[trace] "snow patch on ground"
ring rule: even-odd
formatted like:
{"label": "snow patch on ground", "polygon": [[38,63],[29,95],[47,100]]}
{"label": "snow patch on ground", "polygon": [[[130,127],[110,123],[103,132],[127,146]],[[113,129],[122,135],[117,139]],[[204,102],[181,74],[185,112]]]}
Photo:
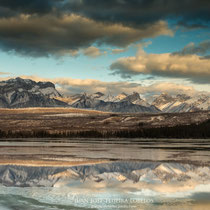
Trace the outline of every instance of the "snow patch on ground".
{"label": "snow patch on ground", "polygon": [[65,114],[59,114],[45,115],[43,116],[50,117],[54,117],[52,116],[59,117],[81,117],[79,116],[83,117],[81,116],[86,116],[89,114],[81,113],[67,113]]}

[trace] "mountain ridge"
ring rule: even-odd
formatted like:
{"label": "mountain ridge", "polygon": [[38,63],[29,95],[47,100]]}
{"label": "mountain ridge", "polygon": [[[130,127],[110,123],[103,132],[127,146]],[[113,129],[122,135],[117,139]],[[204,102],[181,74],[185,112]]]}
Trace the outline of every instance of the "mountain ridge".
{"label": "mountain ridge", "polygon": [[23,187],[42,186],[55,187],[61,184],[79,181],[81,183],[87,182],[96,183],[108,183],[113,182],[121,184],[125,182],[142,183],[146,183],[153,182],[153,184],[160,184],[167,183],[172,185],[179,182],[184,183],[192,180],[198,183],[209,183],[209,176],[210,168],[188,164],[178,163],[145,162],[133,161],[116,161],[118,162],[105,163],[90,165],[71,166],[69,167],[64,166],[62,167],[37,167],[29,166],[7,165],[0,165],[0,183],[6,186],[19,186]]}
{"label": "mountain ridge", "polygon": [[152,104],[153,105],[160,109],[162,112],[169,113],[191,112],[198,111],[206,110],[210,110],[210,97],[204,94],[196,96],[191,96],[184,94],[179,94],[175,96],[170,96],[169,94],[163,93],[154,100]]}
{"label": "mountain ridge", "polygon": [[61,94],[55,89],[55,85],[53,83],[49,82],[36,82],[32,80],[27,79],[23,79],[19,77],[18,77],[14,79],[10,79],[6,81],[1,81],[0,84],[0,107],[3,108],[16,108],[37,107],[64,107],[68,106],[68,104],[62,101],[55,99],[57,97],[61,97]]}
{"label": "mountain ridge", "polygon": [[156,97],[150,104],[147,100],[142,98],[138,92],[134,92],[130,94],[123,92],[115,96],[110,93],[106,94],[101,92],[96,92],[92,94],[84,93],[77,94],[66,97],[60,94],[56,89],[55,85],[51,82],[38,82],[28,79],[23,79],[17,76],[17,78],[4,81],[0,81],[0,108],[16,108],[39,107],[69,107],[95,110],[109,112],[139,113],[173,113],[190,112],[206,110],[210,110],[210,97],[204,94],[193,96],[185,94],[177,94],[176,97],[165,92]]}

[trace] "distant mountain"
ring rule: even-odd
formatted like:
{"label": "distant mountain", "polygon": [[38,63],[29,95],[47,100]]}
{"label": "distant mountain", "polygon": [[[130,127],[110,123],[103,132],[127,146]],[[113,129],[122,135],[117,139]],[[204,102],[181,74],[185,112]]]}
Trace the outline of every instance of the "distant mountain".
{"label": "distant mountain", "polygon": [[[67,187],[69,183],[79,183],[90,182],[94,187],[94,183],[100,183],[106,184],[115,183],[112,187],[116,184],[122,184],[128,182],[150,184],[148,183],[153,183],[153,185],[167,184],[171,184],[174,189],[176,183],[179,183],[179,190],[181,190],[180,183],[184,186],[187,182],[197,184],[209,183],[210,175],[210,167],[205,167],[188,164],[174,163],[148,162],[130,161],[122,161],[118,162],[104,163],[92,165],[85,165],[69,167],[41,167],[10,165],[0,165],[0,184],[7,186],[12,186],[27,187],[31,186],[38,187],[42,186],[47,187],[59,186],[65,184]],[[187,190],[184,187],[183,190]]]}
{"label": "distant mountain", "polygon": [[6,81],[0,81],[0,108],[13,108],[36,107],[63,107],[70,106],[75,108],[90,109],[109,112],[139,113],[157,113],[162,112],[167,113],[190,112],[204,110],[210,110],[210,97],[204,94],[197,96],[189,96],[185,94],[179,94],[175,96],[172,96],[166,93],[163,93],[157,97],[155,99],[152,103],[153,104],[149,103],[138,94],[140,93],[134,92],[131,94],[124,93],[124,92],[116,96],[115,96],[110,93],[106,94],[99,92],[92,94],[83,93],[74,95],[67,97],[61,95],[56,89],[54,84],[50,82],[36,82],[32,80],[26,79],[22,79],[18,77],[14,79],[10,79]]}
{"label": "distant mountain", "polygon": [[100,92],[89,95],[85,93],[81,95],[72,96],[69,103],[72,107],[78,108],[82,108],[91,109],[109,112],[125,112],[134,113],[139,112],[144,113],[142,112],[149,113],[157,113],[161,111],[154,106],[152,106],[147,103],[142,99],[140,97],[138,93],[134,93],[130,95],[123,93],[122,94],[115,97],[110,95],[110,94],[107,96]]}
{"label": "distant mountain", "polygon": [[175,96],[170,96],[169,94],[165,93],[163,93],[154,100],[152,104],[153,105],[160,109],[161,111],[169,113],[188,112],[198,111],[203,110],[210,110],[210,97],[206,95],[203,94],[198,96],[189,96],[185,94],[179,94]]}
{"label": "distant mountain", "polygon": [[122,93],[116,96],[110,94],[106,95],[102,93],[98,92],[93,94],[79,94],[69,97],[68,102],[71,106],[78,108],[85,108],[98,110],[112,112],[127,112],[134,113],[138,112],[155,113],[161,112],[168,113],[190,112],[197,111],[206,110],[210,110],[210,97],[206,95],[191,96],[184,94],[179,94],[175,96],[170,95],[166,93],[163,93],[157,97],[155,99],[150,105],[146,100],[142,99],[138,93],[134,92],[131,94]]}
{"label": "distant mountain", "polygon": [[134,94],[128,95],[121,100],[121,101],[125,101],[130,102],[134,104],[143,106],[147,107],[151,107],[151,105],[141,98],[139,94],[136,92],[132,93]]}
{"label": "distant mountain", "polygon": [[61,97],[61,94],[55,89],[55,85],[53,83],[49,82],[36,82],[32,80],[26,79],[22,79],[18,77],[14,79],[10,79],[6,81],[1,81],[0,84],[0,107],[3,108],[14,108],[35,107],[51,107],[64,106],[68,106],[68,104],[62,101],[60,101],[53,98],[57,97]]}

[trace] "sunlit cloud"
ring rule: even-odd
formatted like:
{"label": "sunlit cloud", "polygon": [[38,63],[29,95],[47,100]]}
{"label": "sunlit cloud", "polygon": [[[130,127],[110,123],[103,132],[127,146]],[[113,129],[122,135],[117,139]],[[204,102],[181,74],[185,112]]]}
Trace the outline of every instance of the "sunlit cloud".
{"label": "sunlit cloud", "polygon": [[[33,76],[21,75],[21,78],[27,79],[31,79],[35,81],[49,81],[54,83],[59,91],[65,95],[69,95],[87,92],[85,93],[90,93],[89,94],[97,92],[101,92],[105,94],[109,94],[117,95],[123,92],[130,94],[130,93],[137,92],[142,95],[155,95],[164,92],[174,95],[182,93],[184,94],[195,95],[200,93],[200,91],[197,91],[193,86],[189,85],[178,84],[170,82],[155,82],[151,84],[144,85],[140,83],[134,82],[121,81],[117,82],[105,82],[100,80],[88,79],[84,79],[62,78],[45,78],[37,76]],[[10,79],[11,77],[4,78],[0,78],[2,80]]]}
{"label": "sunlit cloud", "polygon": [[198,83],[210,83],[210,59],[204,59],[200,56],[196,54],[179,54],[175,53],[175,54],[171,53],[155,54],[148,54],[140,47],[136,55],[137,56],[119,58],[117,61],[113,62],[110,68],[113,74],[118,74],[124,78],[128,78],[135,75],[142,75],[140,74],[158,76],[170,78],[182,78]]}
{"label": "sunlit cloud", "polygon": [[95,58],[99,56],[105,55],[107,52],[105,51],[103,51],[96,47],[92,46],[90,47],[89,47],[83,50],[83,54],[86,56],[93,58]]}
{"label": "sunlit cloud", "polygon": [[[106,24],[102,22],[97,22],[91,19],[74,14],[57,16],[49,15],[44,15],[42,16],[22,14],[16,17],[4,18],[0,18],[0,41],[1,49],[7,52],[14,52],[22,55],[35,57],[55,55],[60,56],[73,53],[73,55],[79,50],[83,48],[87,48],[96,43],[99,45],[104,44],[112,46],[126,47],[132,43],[141,40],[145,38],[154,37],[161,35],[167,35],[172,36],[173,32],[168,27],[167,23],[164,21],[159,21],[149,25],[139,28],[135,28],[128,26],[124,26],[120,24]],[[89,53],[86,51],[90,56],[90,50],[95,49],[93,47],[89,49]]]}

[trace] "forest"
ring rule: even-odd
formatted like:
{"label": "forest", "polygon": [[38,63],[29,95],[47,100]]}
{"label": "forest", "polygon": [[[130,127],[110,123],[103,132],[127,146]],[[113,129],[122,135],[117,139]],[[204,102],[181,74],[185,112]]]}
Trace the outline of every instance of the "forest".
{"label": "forest", "polygon": [[187,139],[190,138],[194,138],[194,139],[198,138],[203,139],[210,138],[210,120],[205,121],[205,122],[198,124],[182,125],[170,127],[143,128],[132,129],[126,130],[116,130],[112,131],[108,130],[103,131],[95,130],[88,130],[70,131],[72,130],[56,131],[39,130],[29,131],[4,131],[0,130],[0,138],[181,138]]}

